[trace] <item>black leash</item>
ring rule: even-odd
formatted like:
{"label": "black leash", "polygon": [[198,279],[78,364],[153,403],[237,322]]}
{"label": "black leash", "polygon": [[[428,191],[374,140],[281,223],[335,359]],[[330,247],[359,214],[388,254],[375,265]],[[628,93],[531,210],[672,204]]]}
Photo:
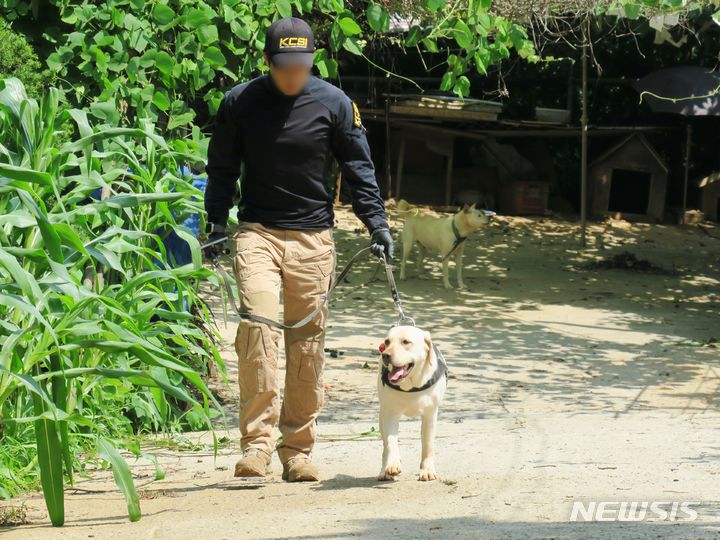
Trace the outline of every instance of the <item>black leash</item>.
{"label": "black leash", "polygon": [[[241,319],[262,323],[280,329],[294,329],[302,327],[311,322],[327,303],[332,293],[339,283],[343,281],[360,256],[372,248],[367,247],[357,251],[334,279],[327,292],[322,297],[322,301],[319,306],[301,320],[292,324],[286,324],[258,315],[241,311],[236,303],[233,288],[233,280],[224,269],[217,256],[210,258],[212,264],[220,276],[232,306],[234,310]],[[415,324],[413,319],[405,315],[402,306],[392,270],[392,265],[388,263],[387,259],[384,255],[383,260],[394,305],[399,314],[399,319],[396,325],[405,324]],[[226,241],[228,237],[224,237],[201,246],[201,250],[212,245],[219,244]]]}

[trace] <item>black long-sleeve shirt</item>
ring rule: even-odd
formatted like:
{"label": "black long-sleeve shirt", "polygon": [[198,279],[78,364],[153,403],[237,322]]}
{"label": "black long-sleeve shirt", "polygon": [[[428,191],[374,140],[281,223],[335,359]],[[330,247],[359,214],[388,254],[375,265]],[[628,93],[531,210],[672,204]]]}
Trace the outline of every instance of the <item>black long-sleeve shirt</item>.
{"label": "black long-sleeve shirt", "polygon": [[312,76],[302,93],[296,96],[286,96],[277,89],[270,76],[266,75],[236,86],[226,93],[220,105],[208,151],[208,183],[205,196],[205,205],[209,222],[225,226],[242,165],[241,198],[238,209],[238,219],[274,227],[301,230],[333,227],[332,199],[334,160],[339,164],[343,179],[350,187],[353,210],[371,232],[380,227],[387,227],[384,205],[377,185],[369,148],[356,106],[339,88]]}

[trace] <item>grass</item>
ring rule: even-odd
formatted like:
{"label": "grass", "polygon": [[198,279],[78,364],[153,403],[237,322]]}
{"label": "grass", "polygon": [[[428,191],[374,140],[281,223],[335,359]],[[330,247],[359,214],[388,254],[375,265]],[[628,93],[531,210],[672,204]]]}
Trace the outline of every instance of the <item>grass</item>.
{"label": "grass", "polygon": [[0,506],[0,526],[15,526],[29,524],[30,522],[27,516],[27,509],[24,503],[19,505],[12,505]]}

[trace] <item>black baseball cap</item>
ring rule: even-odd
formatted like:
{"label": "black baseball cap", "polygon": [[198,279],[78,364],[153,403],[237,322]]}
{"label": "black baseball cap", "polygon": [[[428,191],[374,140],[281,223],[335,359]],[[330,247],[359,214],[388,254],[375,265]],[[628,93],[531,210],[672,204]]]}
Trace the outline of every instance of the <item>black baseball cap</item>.
{"label": "black baseball cap", "polygon": [[283,66],[291,64],[299,64],[312,68],[315,48],[313,32],[309,25],[301,19],[293,17],[288,17],[273,22],[268,28],[266,32],[265,47],[263,51],[267,52],[273,65],[278,66]]}

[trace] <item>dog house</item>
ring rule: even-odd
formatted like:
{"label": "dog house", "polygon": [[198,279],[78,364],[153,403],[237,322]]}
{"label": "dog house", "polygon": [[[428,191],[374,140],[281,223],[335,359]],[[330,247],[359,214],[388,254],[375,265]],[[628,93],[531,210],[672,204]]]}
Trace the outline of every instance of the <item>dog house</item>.
{"label": "dog house", "polygon": [[588,172],[588,178],[591,186],[593,213],[597,215],[617,214],[626,219],[653,222],[663,221],[666,191],[669,168],[642,134],[633,134],[618,143],[591,163]]}
{"label": "dog house", "polygon": [[720,221],[720,172],[716,172],[700,180],[698,185],[701,191],[701,209],[706,219],[713,221]]}

